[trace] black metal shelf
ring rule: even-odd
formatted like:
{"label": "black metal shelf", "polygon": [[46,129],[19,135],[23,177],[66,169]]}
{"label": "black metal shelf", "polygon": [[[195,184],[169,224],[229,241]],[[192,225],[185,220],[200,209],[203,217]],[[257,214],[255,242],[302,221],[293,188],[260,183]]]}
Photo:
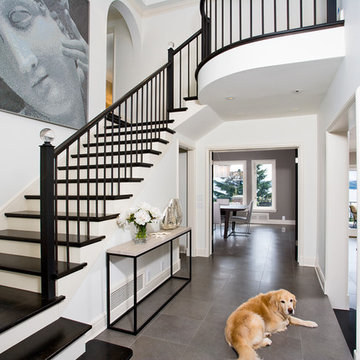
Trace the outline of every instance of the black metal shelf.
{"label": "black metal shelf", "polygon": [[[131,246],[131,242],[120,245],[107,250],[106,257],[107,283],[107,328],[134,335],[138,334],[174,297],[191,281],[192,268],[191,264],[192,246],[191,228],[187,227],[180,227],[176,229],[169,231],[162,237],[151,240],[144,244],[135,245]],[[111,321],[111,302],[110,298],[111,280],[111,274],[110,269],[111,261],[111,257],[128,258],[133,259],[133,279],[137,279],[138,270],[137,265],[138,258],[158,248],[169,244],[170,262],[169,277],[140,300],[138,300],[137,281],[133,281],[133,306],[123,314]],[[181,269],[174,274],[173,257],[173,241],[182,236],[188,234],[188,249],[189,253],[188,264],[188,272],[187,276],[178,276],[183,274],[185,270]]]}

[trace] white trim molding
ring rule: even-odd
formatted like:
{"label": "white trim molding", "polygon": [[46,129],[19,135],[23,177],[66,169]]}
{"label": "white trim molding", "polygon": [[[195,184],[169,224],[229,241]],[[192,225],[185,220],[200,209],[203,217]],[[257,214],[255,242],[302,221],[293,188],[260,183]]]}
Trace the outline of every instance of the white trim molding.
{"label": "white trim molding", "polygon": [[[254,211],[270,211],[268,212],[276,211],[276,159],[259,160],[255,160],[251,160],[252,182],[252,199],[255,199],[254,204]],[[257,201],[256,202],[257,196],[257,175],[256,166],[265,164],[270,164],[272,169],[271,176],[271,188],[272,192],[271,203],[271,207],[264,207],[256,205]]]}

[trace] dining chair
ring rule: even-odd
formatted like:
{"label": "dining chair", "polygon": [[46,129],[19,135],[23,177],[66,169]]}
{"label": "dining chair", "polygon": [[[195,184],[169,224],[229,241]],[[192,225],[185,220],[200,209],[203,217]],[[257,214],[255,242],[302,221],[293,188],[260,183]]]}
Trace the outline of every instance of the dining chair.
{"label": "dining chair", "polygon": [[220,225],[220,229],[222,232],[221,227],[221,226],[224,222],[224,218],[225,217],[221,216],[220,203],[218,202],[214,202],[213,205],[213,230],[216,230],[216,226],[219,225]]}
{"label": "dining chair", "polygon": [[[244,211],[240,212],[239,213],[238,211],[236,215],[230,216],[229,223],[235,223],[235,227],[234,230],[227,236],[234,235],[242,235],[249,236],[250,234],[250,226],[253,207],[254,200],[252,200]],[[236,225],[246,225],[246,231],[236,231]]]}

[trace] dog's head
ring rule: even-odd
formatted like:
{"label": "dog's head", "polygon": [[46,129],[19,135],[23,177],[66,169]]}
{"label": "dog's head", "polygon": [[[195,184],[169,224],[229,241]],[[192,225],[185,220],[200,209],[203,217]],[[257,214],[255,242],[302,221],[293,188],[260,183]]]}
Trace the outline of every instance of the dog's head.
{"label": "dog's head", "polygon": [[286,290],[282,289],[280,290],[274,291],[271,297],[271,302],[275,309],[279,312],[285,317],[287,317],[295,314],[296,300],[296,299],[295,295]]}

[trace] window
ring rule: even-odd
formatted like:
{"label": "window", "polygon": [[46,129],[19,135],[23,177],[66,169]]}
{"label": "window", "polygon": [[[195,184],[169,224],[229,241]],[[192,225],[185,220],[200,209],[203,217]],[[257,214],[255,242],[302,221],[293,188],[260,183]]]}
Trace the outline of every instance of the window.
{"label": "window", "polygon": [[272,211],[276,211],[276,160],[252,160],[252,198],[255,199],[254,205],[254,209]]}
{"label": "window", "polygon": [[218,199],[228,199],[231,201],[241,202],[242,204],[246,204],[246,161],[214,161],[213,186],[213,200],[215,201]]}

